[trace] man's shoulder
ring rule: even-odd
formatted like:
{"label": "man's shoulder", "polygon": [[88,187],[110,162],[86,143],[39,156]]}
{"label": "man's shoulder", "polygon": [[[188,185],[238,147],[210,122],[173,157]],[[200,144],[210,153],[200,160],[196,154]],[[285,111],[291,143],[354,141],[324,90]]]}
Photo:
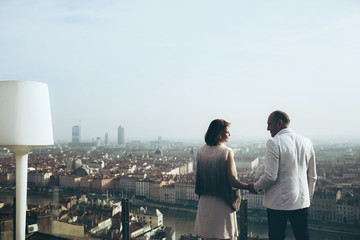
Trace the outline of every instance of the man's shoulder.
{"label": "man's shoulder", "polygon": [[309,140],[311,139],[301,135],[298,135],[298,141],[302,143],[302,144],[306,146],[306,145],[310,147],[312,147],[312,145],[313,145],[311,140]]}
{"label": "man's shoulder", "polygon": [[285,129],[287,130],[282,133],[284,134],[279,134],[278,139],[275,139],[279,142],[283,142],[291,139],[293,141],[301,143],[308,145],[312,145],[312,140],[311,142],[310,138],[309,138],[297,133],[291,129]]}
{"label": "man's shoulder", "polygon": [[278,137],[275,136],[275,137],[268,139],[266,143],[267,148],[270,148],[278,146],[280,142]]}
{"label": "man's shoulder", "polygon": [[310,138],[304,136],[293,131],[292,133],[295,139],[296,138],[298,141],[311,143],[311,142]]}

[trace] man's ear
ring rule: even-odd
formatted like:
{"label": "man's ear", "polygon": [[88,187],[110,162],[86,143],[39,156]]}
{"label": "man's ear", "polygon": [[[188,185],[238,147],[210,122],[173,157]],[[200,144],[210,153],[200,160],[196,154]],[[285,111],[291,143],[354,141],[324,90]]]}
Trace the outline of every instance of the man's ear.
{"label": "man's ear", "polygon": [[284,127],[284,124],[282,120],[281,119],[278,121],[278,125],[280,128]]}

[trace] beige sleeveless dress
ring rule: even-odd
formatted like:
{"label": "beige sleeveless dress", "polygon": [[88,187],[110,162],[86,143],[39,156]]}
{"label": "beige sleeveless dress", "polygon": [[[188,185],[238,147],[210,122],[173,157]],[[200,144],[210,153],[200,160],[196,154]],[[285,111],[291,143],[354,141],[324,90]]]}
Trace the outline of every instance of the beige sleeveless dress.
{"label": "beige sleeveless dress", "polygon": [[[223,199],[215,196],[201,195],[199,200],[195,224],[195,232],[199,237],[206,238],[231,239],[235,239],[238,235],[238,230],[236,214]],[[202,158],[207,155],[212,155],[207,159],[211,159],[211,161],[217,161],[215,156],[219,155],[219,158],[223,158],[225,150],[227,152],[232,150],[224,145],[218,146],[205,146],[198,150],[202,154]],[[214,162],[214,166],[216,166],[216,162]]]}

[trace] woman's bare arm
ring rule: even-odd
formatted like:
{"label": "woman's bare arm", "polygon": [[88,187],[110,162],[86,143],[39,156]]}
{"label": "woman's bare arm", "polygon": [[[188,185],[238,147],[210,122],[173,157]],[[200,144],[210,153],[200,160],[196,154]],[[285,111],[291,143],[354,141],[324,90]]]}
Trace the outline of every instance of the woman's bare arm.
{"label": "woman's bare arm", "polygon": [[240,189],[244,189],[249,190],[249,185],[238,180],[236,175],[235,168],[236,167],[235,164],[232,152],[229,151],[227,158],[227,172],[228,180],[230,184],[230,186],[236,188]]}

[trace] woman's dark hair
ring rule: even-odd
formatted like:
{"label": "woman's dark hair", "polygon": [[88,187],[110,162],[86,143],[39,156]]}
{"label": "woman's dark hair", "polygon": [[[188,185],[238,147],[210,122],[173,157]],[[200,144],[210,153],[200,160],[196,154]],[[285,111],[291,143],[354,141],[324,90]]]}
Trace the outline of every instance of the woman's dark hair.
{"label": "woman's dark hair", "polygon": [[205,135],[205,141],[207,145],[214,146],[218,145],[219,143],[222,139],[227,127],[230,126],[230,123],[222,119],[216,119],[211,122]]}

